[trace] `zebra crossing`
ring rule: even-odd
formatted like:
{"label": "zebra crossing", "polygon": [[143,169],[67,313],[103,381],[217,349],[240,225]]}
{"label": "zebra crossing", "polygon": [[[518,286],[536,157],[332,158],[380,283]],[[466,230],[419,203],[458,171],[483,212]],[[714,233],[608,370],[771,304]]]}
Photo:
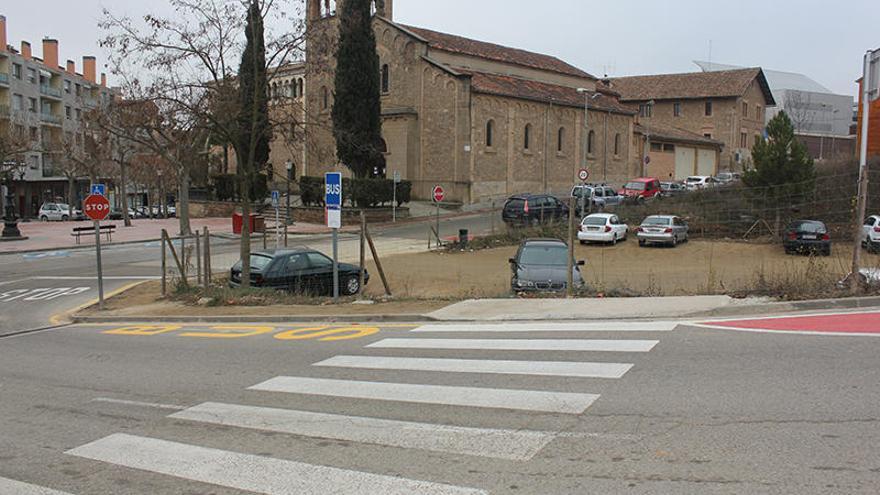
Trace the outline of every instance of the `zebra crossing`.
{"label": "zebra crossing", "polygon": [[[168,421],[219,426],[309,438],[325,439],[453,455],[464,455],[509,462],[527,462],[564,433],[551,431],[478,427],[467,425],[468,408],[486,408],[523,414],[546,413],[569,415],[585,414],[601,396],[586,389],[564,392],[515,386],[517,378],[542,377],[546,380],[582,378],[612,381],[622,379],[636,364],[637,358],[657,348],[660,339],[578,339],[570,338],[516,339],[507,336],[525,333],[563,333],[569,337],[590,332],[658,335],[674,330],[675,322],[632,322],[580,323],[500,325],[426,325],[410,331],[405,337],[380,339],[363,347],[360,355],[338,355],[310,364],[316,375],[332,368],[335,378],[279,375],[246,388],[248,393],[273,395],[292,407],[273,407],[208,401],[167,415]],[[381,472],[381,458],[375,473],[239,452],[233,447],[225,450],[125,433],[114,433],[65,452],[71,456],[171,477],[264,494],[412,494],[463,495],[490,493],[478,487],[458,486],[444,481],[413,479]],[[336,405],[333,411],[320,413],[295,409],[296,397],[302,395],[331,400],[339,398],[461,408],[458,424],[442,424],[354,414]],[[435,374],[467,374],[475,379],[477,386],[456,386],[410,382]],[[383,381],[365,381],[356,373],[360,370],[379,370],[400,378]],[[536,350],[546,359],[548,353],[560,353],[560,360],[498,359],[513,351],[519,358]],[[497,375],[505,375],[504,388],[485,386],[485,382]],[[437,357],[402,357],[406,352],[435,353]],[[590,361],[610,355],[625,357],[618,362]],[[458,351],[468,351],[468,360],[456,357]],[[9,493],[64,493],[21,490]],[[486,358],[474,358],[475,353],[484,353]],[[454,334],[452,338],[443,338],[444,333]]]}

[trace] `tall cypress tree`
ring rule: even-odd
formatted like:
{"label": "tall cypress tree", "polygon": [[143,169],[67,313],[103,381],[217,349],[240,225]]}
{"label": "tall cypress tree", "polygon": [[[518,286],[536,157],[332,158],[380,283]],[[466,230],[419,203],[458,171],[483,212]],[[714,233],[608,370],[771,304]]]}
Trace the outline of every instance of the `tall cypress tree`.
{"label": "tall cypress tree", "polygon": [[240,188],[241,206],[244,223],[241,237],[240,254],[242,262],[241,282],[243,287],[250,286],[250,242],[249,221],[251,194],[251,188],[258,172],[264,169],[269,159],[269,142],[271,138],[271,130],[268,114],[268,89],[265,58],[265,47],[263,22],[259,0],[252,0],[248,12],[246,31],[246,46],[242,56],[238,78],[239,88],[239,112],[237,122],[237,139],[235,145],[237,160],[237,171],[240,178]]}
{"label": "tall cypress tree", "polygon": [[359,178],[371,176],[376,172],[383,175],[385,168],[385,159],[381,151],[381,115],[379,58],[376,51],[376,41],[372,27],[371,6],[373,0],[345,0],[338,13],[339,21],[339,41],[337,51],[337,66],[335,76],[335,94],[332,112],[334,137],[336,141],[338,158]]}

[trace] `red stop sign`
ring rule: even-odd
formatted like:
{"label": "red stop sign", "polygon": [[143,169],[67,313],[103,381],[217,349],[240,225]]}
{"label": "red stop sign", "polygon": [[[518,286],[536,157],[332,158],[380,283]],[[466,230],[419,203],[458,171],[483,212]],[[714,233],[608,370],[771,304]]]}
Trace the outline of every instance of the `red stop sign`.
{"label": "red stop sign", "polygon": [[434,201],[438,203],[442,202],[445,198],[445,190],[440,185],[436,185],[432,191],[432,197]]}
{"label": "red stop sign", "polygon": [[110,214],[110,203],[105,196],[94,194],[90,194],[84,201],[84,214],[94,221],[104,220]]}

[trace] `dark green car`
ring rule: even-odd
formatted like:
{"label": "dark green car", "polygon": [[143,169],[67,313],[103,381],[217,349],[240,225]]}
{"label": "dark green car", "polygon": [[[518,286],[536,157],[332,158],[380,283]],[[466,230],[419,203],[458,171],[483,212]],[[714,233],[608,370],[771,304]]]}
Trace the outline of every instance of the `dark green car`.
{"label": "dark green car", "polygon": [[[311,295],[332,295],[333,287],[333,264],[332,259],[317,251],[304,248],[297,248],[288,250],[267,251],[252,253],[250,261],[250,278],[252,287],[273,289]],[[357,295],[362,289],[360,282],[360,267],[340,262],[338,268],[339,291],[341,295]],[[241,286],[241,260],[231,268],[229,285],[234,288]],[[365,286],[370,277],[365,268],[363,277]]]}

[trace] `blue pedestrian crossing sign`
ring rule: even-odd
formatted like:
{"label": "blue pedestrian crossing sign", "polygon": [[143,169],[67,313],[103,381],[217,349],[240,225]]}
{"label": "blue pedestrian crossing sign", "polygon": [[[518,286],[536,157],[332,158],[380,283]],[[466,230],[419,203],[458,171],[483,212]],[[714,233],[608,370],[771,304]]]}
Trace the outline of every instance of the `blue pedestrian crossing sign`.
{"label": "blue pedestrian crossing sign", "polygon": [[279,191],[275,190],[273,190],[271,194],[271,199],[273,208],[278,208],[279,206],[280,199],[280,195]]}
{"label": "blue pedestrian crossing sign", "polygon": [[90,194],[104,196],[106,197],[106,185],[104,184],[92,184],[90,188]]}

